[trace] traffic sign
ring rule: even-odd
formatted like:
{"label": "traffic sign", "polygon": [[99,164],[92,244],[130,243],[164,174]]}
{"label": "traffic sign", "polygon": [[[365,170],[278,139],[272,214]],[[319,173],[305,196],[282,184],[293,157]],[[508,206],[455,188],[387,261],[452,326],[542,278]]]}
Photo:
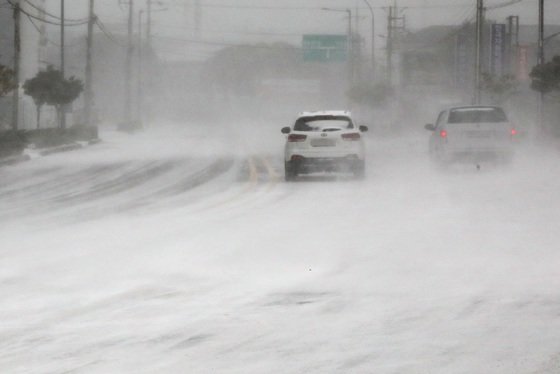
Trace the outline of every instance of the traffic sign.
{"label": "traffic sign", "polygon": [[312,34],[303,35],[302,46],[303,44],[303,60],[310,62],[323,62],[327,63],[332,62],[344,62],[348,59],[347,46],[347,35]]}

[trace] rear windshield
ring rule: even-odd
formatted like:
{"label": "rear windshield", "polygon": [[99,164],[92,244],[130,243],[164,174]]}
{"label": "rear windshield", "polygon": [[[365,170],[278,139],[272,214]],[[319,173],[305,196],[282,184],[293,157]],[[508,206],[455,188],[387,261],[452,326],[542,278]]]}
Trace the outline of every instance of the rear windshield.
{"label": "rear windshield", "polygon": [[455,109],[451,110],[449,116],[448,123],[475,123],[488,122],[492,123],[501,122],[507,122],[507,118],[504,112],[501,108],[494,108],[490,107],[488,108],[465,108]]}
{"label": "rear windshield", "polygon": [[298,118],[294,126],[294,131],[338,131],[344,129],[351,129],[355,127],[349,117],[341,116],[314,116],[312,117],[304,117]]}

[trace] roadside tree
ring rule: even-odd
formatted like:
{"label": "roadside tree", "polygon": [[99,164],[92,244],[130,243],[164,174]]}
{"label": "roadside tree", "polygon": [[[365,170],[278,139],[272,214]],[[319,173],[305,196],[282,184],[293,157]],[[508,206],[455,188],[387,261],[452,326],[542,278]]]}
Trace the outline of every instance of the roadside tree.
{"label": "roadside tree", "polygon": [[4,65],[0,64],[0,97],[4,96],[15,88],[16,88],[14,73],[12,69]]}
{"label": "roadside tree", "polygon": [[533,67],[530,76],[532,79],[531,88],[536,91],[545,94],[555,91],[560,91],[560,56],[556,55],[551,61],[544,64]]}
{"label": "roadside tree", "polygon": [[25,82],[23,86],[25,94],[32,97],[36,107],[36,124],[38,130],[40,127],[41,110],[43,105],[47,102],[48,97],[51,83],[50,75],[48,71],[40,71],[35,77],[30,79]]}
{"label": "roadside tree", "polygon": [[489,73],[483,73],[480,85],[482,91],[488,95],[491,102],[498,105],[501,105],[517,91],[518,84],[515,76],[508,74],[501,76],[494,75]]}
{"label": "roadside tree", "polygon": [[40,128],[40,113],[42,105],[47,104],[55,107],[57,113],[59,125],[61,122],[61,118],[63,114],[64,107],[76,100],[83,90],[83,84],[80,80],[73,77],[66,79],[59,70],[54,69],[51,65],[46,70],[38,72],[36,76],[28,80],[24,84],[24,92],[33,98],[37,109],[37,127]]}

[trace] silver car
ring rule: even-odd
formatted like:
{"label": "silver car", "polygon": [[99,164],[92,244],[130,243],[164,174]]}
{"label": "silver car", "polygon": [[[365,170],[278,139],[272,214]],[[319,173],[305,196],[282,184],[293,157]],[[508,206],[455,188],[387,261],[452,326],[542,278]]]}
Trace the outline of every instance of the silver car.
{"label": "silver car", "polygon": [[455,107],[442,111],[439,115],[435,124],[427,124],[424,128],[432,132],[429,142],[429,149],[431,158],[438,163],[445,164],[456,162],[475,162],[488,161],[509,162],[513,159],[514,149],[513,144],[517,132],[508,119],[503,109],[496,106],[465,106],[461,107]]}

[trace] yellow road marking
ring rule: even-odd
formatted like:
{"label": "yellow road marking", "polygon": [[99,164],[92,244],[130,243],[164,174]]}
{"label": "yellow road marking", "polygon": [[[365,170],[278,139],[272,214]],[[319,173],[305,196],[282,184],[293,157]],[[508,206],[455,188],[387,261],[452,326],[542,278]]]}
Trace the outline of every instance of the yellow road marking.
{"label": "yellow road marking", "polygon": [[267,190],[268,191],[272,190],[278,183],[279,181],[279,175],[270,162],[267,158],[263,157],[259,158],[267,170],[269,177],[269,184]]}
{"label": "yellow road marking", "polygon": [[258,174],[256,165],[255,160],[253,157],[249,157],[249,160],[248,158],[250,172],[249,177],[249,185],[247,189],[249,190],[251,189],[257,184],[258,180]]}
{"label": "yellow road marking", "polygon": [[265,168],[268,175],[268,181],[266,191],[269,192],[277,185],[280,180],[280,174],[266,157],[257,157],[249,156],[247,160],[249,171],[248,179],[244,188],[232,197],[219,201],[197,210],[198,211],[206,211],[229,204],[238,200],[256,188],[259,182],[258,164],[260,163]]}
{"label": "yellow road marking", "polygon": [[238,193],[231,197],[221,201],[219,201],[197,210],[198,211],[206,211],[214,208],[223,206],[228,204],[237,200],[241,197],[249,192],[256,187],[258,180],[258,174],[256,165],[255,161],[253,157],[249,157],[247,160],[249,168],[249,177],[246,183],[246,187],[244,188]]}

